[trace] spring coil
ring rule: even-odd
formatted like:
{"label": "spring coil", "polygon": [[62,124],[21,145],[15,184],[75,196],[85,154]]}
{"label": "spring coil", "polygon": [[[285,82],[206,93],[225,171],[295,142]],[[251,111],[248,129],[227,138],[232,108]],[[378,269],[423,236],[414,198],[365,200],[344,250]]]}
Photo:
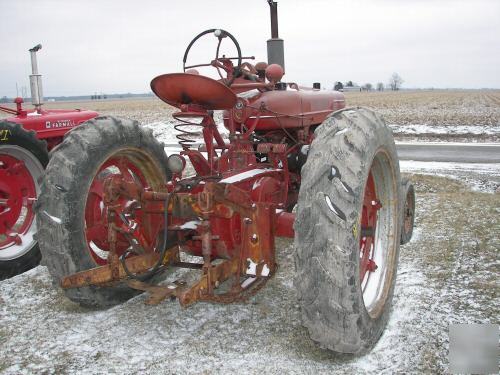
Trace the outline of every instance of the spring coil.
{"label": "spring coil", "polygon": [[203,127],[202,122],[198,123],[184,119],[192,116],[187,116],[181,112],[172,114],[172,117],[180,123],[174,124],[174,129],[180,133],[175,135],[178,140],[178,142],[184,150],[189,149],[190,145],[197,141],[191,138],[196,137],[202,137],[202,133],[197,131],[190,130],[186,130],[185,127],[192,126]]}

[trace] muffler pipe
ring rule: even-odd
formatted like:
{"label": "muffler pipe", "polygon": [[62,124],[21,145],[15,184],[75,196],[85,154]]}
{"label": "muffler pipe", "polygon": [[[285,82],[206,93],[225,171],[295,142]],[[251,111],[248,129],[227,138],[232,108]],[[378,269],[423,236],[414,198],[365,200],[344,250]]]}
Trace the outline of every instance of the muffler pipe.
{"label": "muffler pipe", "polygon": [[268,3],[270,7],[271,25],[271,39],[267,40],[267,46],[268,64],[279,64],[285,72],[284,55],[284,43],[283,39],[279,38],[278,28],[278,24],[277,7],[278,3],[276,1],[268,0]]}
{"label": "muffler pipe", "polygon": [[43,102],[43,90],[41,76],[38,72],[37,59],[36,52],[42,48],[42,44],[39,44],[29,50],[31,57],[32,74],[30,76],[30,86],[32,99],[32,103],[35,107],[36,111],[40,113]]}

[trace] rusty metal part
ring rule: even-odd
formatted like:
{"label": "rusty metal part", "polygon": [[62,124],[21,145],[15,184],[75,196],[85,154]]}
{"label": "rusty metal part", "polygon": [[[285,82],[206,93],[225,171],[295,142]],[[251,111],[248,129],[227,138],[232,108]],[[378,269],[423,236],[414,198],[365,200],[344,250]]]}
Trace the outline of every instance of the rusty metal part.
{"label": "rusty metal part", "polygon": [[261,143],[257,145],[257,152],[260,153],[271,153],[269,152],[276,153],[286,153],[287,149],[287,145],[285,144],[262,143]]}
{"label": "rusty metal part", "polygon": [[[61,280],[61,287],[65,289],[71,288],[75,288],[93,285],[102,285],[122,280],[127,276],[120,262],[118,262],[117,273],[113,271],[114,269],[110,264],[92,269],[79,272],[66,277]],[[156,264],[160,256],[158,253],[150,253],[136,256],[125,259],[127,267],[133,273],[139,274],[147,271]],[[178,250],[176,246],[167,251],[162,262],[163,265],[167,265],[178,260]]]}
{"label": "rusty metal part", "polygon": [[203,296],[203,300],[213,302],[227,304],[237,302],[243,302],[247,300],[254,295],[265,286],[265,285],[270,279],[270,277],[260,277],[262,278],[257,278],[251,283],[249,287],[245,288],[241,287],[232,289],[229,293],[217,294],[210,296]]}
{"label": "rusty metal part", "polygon": [[[234,286],[228,292],[217,294],[209,291],[209,284],[211,281],[213,288],[231,277],[238,268],[235,260],[232,261],[227,261],[211,267],[209,273],[202,276],[200,280],[190,287],[186,287],[185,283],[177,281],[166,285],[154,285],[136,280],[128,280],[127,285],[134,289],[143,291],[149,294],[144,304],[152,305],[156,305],[160,303],[165,299],[174,297],[178,298],[181,306],[186,307],[198,301],[203,301],[219,303],[225,303],[242,302],[254,295],[269,281],[270,277],[263,277],[255,278],[247,287],[243,287],[238,277]],[[186,266],[197,266],[197,264],[185,263],[182,267],[191,268]]]}
{"label": "rusty metal part", "polygon": [[[216,265],[212,265],[196,284],[187,289],[182,289],[176,294],[179,299],[180,304],[185,307],[197,301],[209,301],[223,303],[227,303],[245,300],[262,288],[272,275],[266,277],[256,278],[255,284],[247,288],[243,288],[240,282],[240,278],[238,274],[239,264],[237,257],[231,260],[224,261]],[[217,294],[210,292],[210,285],[214,287],[229,279],[231,276],[235,277],[235,283],[229,292]]]}
{"label": "rusty metal part", "polygon": [[[119,258],[116,252],[117,236],[118,230],[117,232],[116,227],[114,224],[116,213],[112,210],[108,210],[107,217],[108,223],[113,223],[110,225],[108,225],[108,241],[109,245],[108,260],[108,265],[110,269],[111,273],[111,280],[118,280],[120,272],[119,271],[120,267],[119,262]],[[106,200],[106,194],[105,197]]]}
{"label": "rusty metal part", "polygon": [[213,189],[214,197],[217,201],[228,205],[234,209],[234,210],[239,211],[252,208],[253,202],[248,192],[234,185],[228,184],[217,184],[210,187]]}
{"label": "rusty metal part", "polygon": [[127,283],[128,286],[134,289],[143,291],[148,293],[149,295],[145,303],[149,305],[156,305],[160,303],[167,298],[172,297],[176,297],[179,293],[182,287],[177,285],[170,284],[165,286],[153,285],[137,280],[128,280]]}
{"label": "rusty metal part", "polygon": [[[252,262],[256,265],[255,276],[267,276],[274,273],[276,268],[275,257],[275,244],[274,240],[275,234],[274,218],[275,212],[275,207],[271,204],[258,202],[254,204],[252,216],[243,218],[242,252],[241,263],[247,268],[247,262]],[[267,274],[263,274],[264,267],[267,267]],[[246,273],[252,275],[247,269]]]}
{"label": "rusty metal part", "polygon": [[172,267],[185,268],[192,269],[196,269],[201,270],[203,266],[203,264],[199,263],[180,262],[179,262],[176,262],[171,264]]}
{"label": "rusty metal part", "polygon": [[203,275],[200,280],[188,289],[180,293],[178,297],[181,305],[185,307],[199,300],[209,300],[209,296],[213,295],[213,289],[215,286],[216,282],[221,283],[235,274],[238,268],[238,259],[235,258],[231,260],[223,261],[217,265],[211,265],[205,270]]}

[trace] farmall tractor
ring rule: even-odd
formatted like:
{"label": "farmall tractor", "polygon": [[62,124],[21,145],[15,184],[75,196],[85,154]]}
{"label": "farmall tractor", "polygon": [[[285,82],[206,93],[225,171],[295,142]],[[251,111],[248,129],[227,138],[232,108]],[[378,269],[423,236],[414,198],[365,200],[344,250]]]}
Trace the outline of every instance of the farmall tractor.
{"label": "farmall tractor", "polygon": [[14,101],[16,109],[0,106],[0,111],[15,115],[0,121],[0,280],[25,271],[37,265],[40,260],[40,252],[35,239],[36,225],[34,208],[39,192],[39,185],[49,158],[48,152],[63,140],[64,134],[79,124],[97,116],[97,112],[76,109],[72,110],[42,110],[43,98],[41,76],[38,72],[36,53],[42,48],[40,44],[29,50],[31,55],[32,73],[30,80],[33,109],[27,110],[22,107],[23,99],[18,97]]}
{"label": "farmall tractor", "polygon": [[[225,30],[211,29],[200,33],[189,44],[182,59],[184,72],[160,75],[152,80],[151,88],[160,99],[178,109],[173,115],[182,152],[166,156],[163,145],[135,121],[110,117],[98,117],[73,129],[52,153],[41,188],[38,210],[38,236],[44,263],[69,299],[83,305],[108,306],[121,302],[143,291],[149,293],[146,303],[153,304],[176,297],[183,307],[199,301],[226,303],[244,300],[258,291],[277,273],[275,237],[295,238],[295,284],[299,296],[303,320],[312,338],[322,346],[337,352],[362,353],[370,349],[381,335],[388,319],[394,289],[403,221],[403,192],[394,140],[391,132],[379,115],[365,108],[345,108],[344,96],[339,92],[305,88],[283,80],[283,42],[277,34],[276,2],[270,1],[273,37],[268,42],[268,62],[254,65],[245,60],[235,37]],[[189,51],[200,38],[214,38],[216,43],[215,58],[203,63],[188,63]],[[157,282],[163,272],[173,268],[195,269],[199,274],[195,282]],[[215,110],[224,110],[223,120],[229,136],[224,137],[213,116]],[[221,77],[217,80],[199,74],[196,68],[213,67]],[[219,55],[222,42],[234,44],[237,56]],[[200,130],[204,144],[198,147],[193,141],[194,127]],[[184,177],[187,160],[195,173]]]}

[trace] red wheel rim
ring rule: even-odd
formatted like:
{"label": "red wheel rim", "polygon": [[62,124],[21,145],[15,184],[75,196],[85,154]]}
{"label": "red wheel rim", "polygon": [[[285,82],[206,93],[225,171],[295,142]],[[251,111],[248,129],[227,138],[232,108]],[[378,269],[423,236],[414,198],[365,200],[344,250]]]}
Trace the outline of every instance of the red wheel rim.
{"label": "red wheel rim", "polygon": [[26,165],[24,161],[11,155],[1,153],[0,156],[0,251],[16,245],[21,246],[23,242],[23,237],[31,228],[35,217],[33,206],[37,196],[37,186],[30,170]]}
{"label": "red wheel rim", "polygon": [[370,170],[365,188],[362,210],[361,224],[360,243],[360,264],[359,268],[360,272],[360,279],[361,283],[366,285],[369,281],[370,273],[375,272],[378,267],[374,260],[375,258],[375,246],[374,246],[377,227],[377,221],[378,212],[381,207],[380,201],[378,199],[374,179],[371,171]]}
{"label": "red wheel rim", "polygon": [[398,249],[400,239],[398,235],[401,217],[398,200],[400,183],[398,174],[389,154],[383,148],[374,157],[365,183],[360,222],[359,245],[359,273],[360,287],[366,312],[374,319],[380,316],[384,310],[391,288],[394,284],[396,270]]}
{"label": "red wheel rim", "polygon": [[[100,168],[93,180],[90,187],[85,208],[85,234],[89,253],[96,264],[100,265],[104,265],[108,263],[107,258],[110,246],[107,238],[108,234],[107,211],[103,201],[104,195],[104,181],[108,178],[115,178],[118,176],[127,181],[137,183],[141,188],[146,189],[150,188],[147,180],[137,165],[128,158],[124,156],[116,156],[108,159]],[[134,211],[135,215],[134,219],[138,224],[140,232],[149,243],[153,243],[157,237],[161,223],[153,225],[150,214],[145,213],[143,209],[140,208]],[[131,244],[123,234],[118,234],[116,250],[118,256],[122,256]],[[123,209],[132,202],[125,198],[119,198],[119,204]],[[117,219],[116,224],[120,224],[119,219]]]}

